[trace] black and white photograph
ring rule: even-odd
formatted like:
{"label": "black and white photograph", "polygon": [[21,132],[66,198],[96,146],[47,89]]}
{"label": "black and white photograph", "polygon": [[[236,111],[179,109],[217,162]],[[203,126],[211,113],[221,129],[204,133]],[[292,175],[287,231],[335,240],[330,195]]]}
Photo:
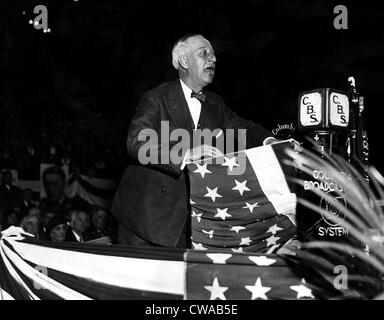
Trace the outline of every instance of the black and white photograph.
{"label": "black and white photograph", "polygon": [[384,104],[384,5],[378,1],[274,0],[0,0],[0,310],[3,300],[128,300],[142,319],[204,317],[217,315],[236,319],[258,303],[253,300],[384,300],[384,163],[383,156]]}

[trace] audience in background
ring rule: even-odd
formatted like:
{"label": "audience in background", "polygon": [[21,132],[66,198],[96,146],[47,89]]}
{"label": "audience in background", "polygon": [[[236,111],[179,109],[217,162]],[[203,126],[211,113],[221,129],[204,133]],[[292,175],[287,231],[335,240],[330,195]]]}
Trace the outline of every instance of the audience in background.
{"label": "audience in background", "polygon": [[23,216],[14,208],[7,215],[0,208],[0,232],[11,226],[20,226],[26,232],[41,240],[49,240],[57,242],[65,241],[70,242],[81,243],[102,238],[107,238],[109,243],[116,243],[117,225],[116,221],[107,209],[99,206],[93,206],[90,211],[90,215],[84,210],[80,208],[72,209],[62,215],[58,215],[52,212],[47,212],[42,214],[40,210],[36,207],[29,210],[27,215]]}
{"label": "audience in background", "polygon": [[[66,178],[58,168],[62,165],[67,165],[69,174],[81,174],[90,175],[95,178],[116,179],[120,177],[128,161],[123,143],[124,135],[117,135],[110,130],[111,126],[104,123],[105,118],[100,118],[94,124],[94,120],[90,119],[90,126],[80,122],[76,128],[74,123],[65,123],[61,127],[43,128],[37,130],[35,125],[31,132],[1,128],[0,133],[0,172],[4,172],[2,181],[0,185],[0,230],[4,230],[11,226],[20,226],[23,218],[31,215],[41,218],[39,238],[43,238],[44,233],[48,234],[49,223],[58,215],[62,215],[68,221],[69,212],[75,209],[85,212],[91,212],[91,206],[86,201],[79,197],[69,198],[65,196]],[[107,234],[115,237],[116,222],[108,210],[106,220],[105,213],[97,214],[98,218],[91,218],[91,226],[84,239],[92,239]],[[52,164],[55,169],[50,169],[44,174],[45,180],[44,188],[47,196],[43,199],[39,199],[39,193],[28,188],[21,190],[12,184],[12,175],[10,169],[17,171],[19,180],[40,180],[40,167],[42,163]],[[40,214],[35,208],[40,209]],[[51,171],[51,176],[47,176]]]}
{"label": "audience in background", "polygon": [[66,176],[62,168],[58,166],[50,166],[42,173],[43,185],[46,195],[41,201],[33,201],[33,191],[27,188],[22,190],[12,185],[12,173],[7,170],[2,173],[0,208],[0,231],[6,229],[11,226],[20,226],[26,232],[41,240],[51,240],[56,242],[65,241],[81,243],[102,238],[109,238],[114,244],[116,237],[116,222],[113,217],[107,209],[99,206],[92,206],[87,202],[78,196],[71,198],[66,197]]}

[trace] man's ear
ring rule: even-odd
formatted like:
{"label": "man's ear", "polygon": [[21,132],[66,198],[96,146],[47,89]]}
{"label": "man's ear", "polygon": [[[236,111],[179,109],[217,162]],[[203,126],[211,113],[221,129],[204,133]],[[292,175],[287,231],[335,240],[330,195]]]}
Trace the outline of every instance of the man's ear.
{"label": "man's ear", "polygon": [[179,65],[184,69],[188,69],[188,60],[186,56],[182,56],[180,57],[179,58]]}

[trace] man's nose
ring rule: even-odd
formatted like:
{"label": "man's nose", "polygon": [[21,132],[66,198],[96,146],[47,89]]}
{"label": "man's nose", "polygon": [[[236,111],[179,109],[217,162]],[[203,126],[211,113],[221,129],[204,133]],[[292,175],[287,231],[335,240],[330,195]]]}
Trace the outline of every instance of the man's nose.
{"label": "man's nose", "polygon": [[214,53],[211,53],[209,56],[208,60],[211,62],[216,62],[216,57]]}

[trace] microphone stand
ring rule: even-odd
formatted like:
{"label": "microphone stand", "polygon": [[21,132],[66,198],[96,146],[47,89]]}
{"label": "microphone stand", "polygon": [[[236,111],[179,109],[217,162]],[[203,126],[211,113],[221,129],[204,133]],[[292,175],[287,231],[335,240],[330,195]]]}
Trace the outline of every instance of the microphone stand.
{"label": "microphone stand", "polygon": [[360,97],[359,98],[359,121],[357,133],[358,137],[359,146],[358,153],[359,159],[362,163],[364,171],[365,178],[368,183],[370,182],[369,173],[368,175],[369,163],[369,147],[367,131],[365,127],[364,116],[363,118],[363,113],[365,110],[364,101],[364,97],[362,96]]}
{"label": "microphone stand", "polygon": [[349,93],[351,106],[350,109],[350,122],[348,135],[347,146],[347,158],[350,163],[356,158],[356,131],[357,133],[356,124],[356,115],[358,107],[359,98],[358,97],[358,92],[355,85],[355,81],[354,77],[349,77],[348,80],[350,86]]}
{"label": "microphone stand", "polygon": [[365,179],[369,184],[369,176],[368,172],[369,162],[369,148],[367,132],[364,126],[364,120],[363,113],[365,109],[364,102],[364,97],[359,95],[355,85],[355,81],[354,77],[349,77],[348,80],[350,87],[349,93],[350,97],[351,106],[350,111],[350,127],[348,136],[347,147],[347,153],[348,161],[351,163],[357,162],[357,165],[362,165]]}

